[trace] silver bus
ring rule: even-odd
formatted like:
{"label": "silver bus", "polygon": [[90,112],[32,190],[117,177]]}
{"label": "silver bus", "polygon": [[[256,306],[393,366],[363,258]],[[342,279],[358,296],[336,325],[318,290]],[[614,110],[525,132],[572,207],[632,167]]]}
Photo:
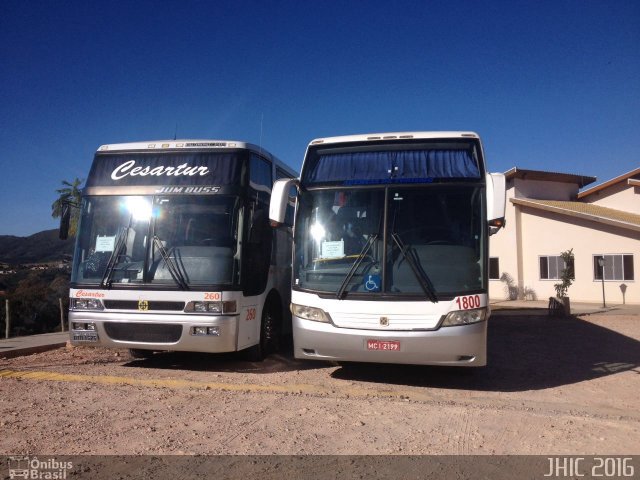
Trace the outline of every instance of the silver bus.
{"label": "silver bus", "polygon": [[490,314],[488,295],[488,238],[504,224],[505,180],[503,174],[487,174],[481,142],[477,134],[468,132],[404,132],[320,138],[312,141],[306,151],[300,178],[277,181],[271,200],[270,217],[274,225],[282,224],[293,201],[297,201],[294,226],[292,297],[293,328],[295,357],[299,359],[463,366],[482,366],[486,364],[487,322]]}
{"label": "silver bus", "polygon": [[[269,228],[268,211],[273,182],[277,179],[294,177],[294,171],[260,147],[245,142],[213,140],[172,140],[100,146],[96,154],[83,191],[71,279],[69,320],[71,344],[131,349],[133,356],[145,357],[157,351],[229,352],[246,349],[251,359],[258,360],[278,348],[280,335],[290,327],[290,265],[291,231],[285,228],[275,232]],[[67,234],[70,209],[66,209],[61,221],[61,237]]]}

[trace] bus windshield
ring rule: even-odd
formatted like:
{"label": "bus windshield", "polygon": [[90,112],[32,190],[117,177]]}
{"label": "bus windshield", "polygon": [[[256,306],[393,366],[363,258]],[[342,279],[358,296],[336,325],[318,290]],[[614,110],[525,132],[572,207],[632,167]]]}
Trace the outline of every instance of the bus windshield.
{"label": "bus windshield", "polygon": [[241,203],[239,197],[222,195],[119,196],[86,196],[83,201],[72,279],[72,283],[98,285],[104,287],[147,284],[174,286],[184,289],[200,285],[234,285],[239,283],[238,224]]}
{"label": "bus windshield", "polygon": [[484,289],[485,249],[483,231],[482,187],[477,184],[434,184],[426,186],[399,185],[373,187],[320,189],[303,191],[300,195],[297,219],[294,286],[304,290],[334,294],[340,299],[350,295],[377,296],[408,296],[437,301],[440,297],[467,294]]}

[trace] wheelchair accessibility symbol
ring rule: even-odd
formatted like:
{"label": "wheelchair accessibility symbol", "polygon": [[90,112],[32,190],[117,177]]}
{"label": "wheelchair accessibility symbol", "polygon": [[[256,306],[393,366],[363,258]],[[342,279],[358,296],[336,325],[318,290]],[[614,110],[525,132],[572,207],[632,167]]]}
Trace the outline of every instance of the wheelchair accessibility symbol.
{"label": "wheelchair accessibility symbol", "polygon": [[380,291],[380,276],[378,275],[368,275],[364,283],[364,287],[366,291],[371,292],[376,292]]}

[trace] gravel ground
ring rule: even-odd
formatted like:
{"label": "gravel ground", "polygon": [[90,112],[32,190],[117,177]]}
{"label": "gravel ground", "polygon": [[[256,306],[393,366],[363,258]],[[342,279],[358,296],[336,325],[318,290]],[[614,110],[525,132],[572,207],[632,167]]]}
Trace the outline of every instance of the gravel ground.
{"label": "gravel ground", "polygon": [[70,347],[13,359],[0,359],[0,454],[45,454],[64,455],[91,454],[287,454],[462,454],[615,455],[640,454],[640,412],[637,401],[640,390],[640,316],[591,315],[579,318],[553,319],[541,316],[511,316],[505,312],[491,318],[489,341],[489,366],[481,370],[411,366],[298,362],[285,352],[260,363],[245,362],[235,355],[160,354],[149,360],[133,360],[127,351]]}

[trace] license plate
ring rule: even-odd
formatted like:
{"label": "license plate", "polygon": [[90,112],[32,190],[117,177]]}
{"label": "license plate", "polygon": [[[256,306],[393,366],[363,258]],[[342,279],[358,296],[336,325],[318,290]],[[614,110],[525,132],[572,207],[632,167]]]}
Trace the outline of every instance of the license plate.
{"label": "license plate", "polygon": [[375,340],[371,339],[367,341],[367,350],[393,351],[400,351],[400,341],[389,341]]}
{"label": "license plate", "polygon": [[97,333],[73,333],[73,341],[80,342],[98,342],[98,337]]}

